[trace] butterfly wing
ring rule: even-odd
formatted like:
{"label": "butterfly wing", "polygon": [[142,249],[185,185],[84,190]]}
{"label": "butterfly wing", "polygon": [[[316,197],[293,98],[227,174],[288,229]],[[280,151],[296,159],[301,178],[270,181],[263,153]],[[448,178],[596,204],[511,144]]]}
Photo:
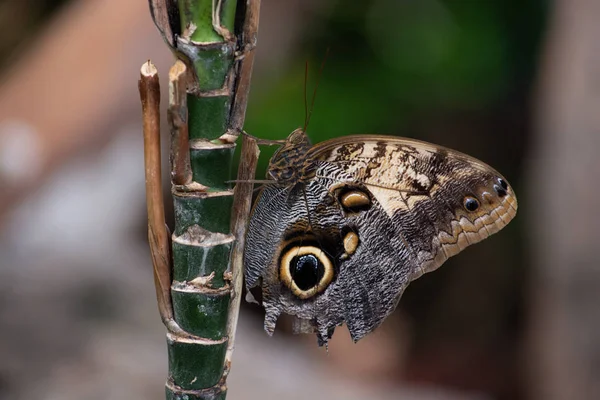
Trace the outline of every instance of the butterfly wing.
{"label": "butterfly wing", "polygon": [[[393,221],[394,225],[422,264],[414,272],[413,279],[440,266],[447,258],[499,231],[517,214],[517,198],[504,177],[491,167],[479,160],[459,152],[418,140],[395,137],[362,135],[344,137],[321,143],[313,147],[306,157],[320,166],[316,176],[333,176],[331,170],[344,170],[343,174],[350,177],[349,181],[360,182],[367,187]],[[464,202],[474,198],[477,209],[469,211]]]}
{"label": "butterfly wing", "polygon": [[321,343],[326,343],[335,327],[345,322],[354,340],[358,340],[378,326],[395,308],[402,293],[410,281],[438,267],[450,256],[496,232],[508,223],[516,213],[517,204],[515,195],[502,176],[482,162],[457,152],[414,140],[391,137],[361,136],[336,139],[316,145],[309,152],[306,159],[307,179],[289,188],[266,187],[257,202],[249,225],[245,258],[247,287],[261,285],[266,312],[265,327],[271,333],[280,313],[291,314],[309,322],[317,332]]}

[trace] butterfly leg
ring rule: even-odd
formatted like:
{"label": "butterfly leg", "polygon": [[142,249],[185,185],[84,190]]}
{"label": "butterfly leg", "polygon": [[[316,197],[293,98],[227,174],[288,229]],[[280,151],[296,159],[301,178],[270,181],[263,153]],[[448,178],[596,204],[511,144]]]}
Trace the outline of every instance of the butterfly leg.
{"label": "butterfly leg", "polygon": [[256,137],[242,130],[242,134],[250,137],[254,139],[258,145],[266,145],[270,146],[272,145],[276,145],[280,146],[285,144],[287,141],[282,139],[282,140],[263,139],[261,138]]}

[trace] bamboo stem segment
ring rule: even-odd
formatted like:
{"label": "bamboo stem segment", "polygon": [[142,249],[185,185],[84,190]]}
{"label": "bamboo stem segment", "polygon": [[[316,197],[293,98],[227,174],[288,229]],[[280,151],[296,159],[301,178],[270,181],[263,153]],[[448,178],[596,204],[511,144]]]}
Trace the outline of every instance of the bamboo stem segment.
{"label": "bamboo stem segment", "polygon": [[[251,207],[252,183],[259,153],[256,143],[251,137],[244,137],[242,163],[238,178],[246,183],[237,184],[233,211],[234,191],[229,188],[236,140],[242,130],[248,96],[258,25],[259,0],[148,0],[154,21],[167,42],[179,59],[170,70],[168,119],[171,133],[171,177],[175,222],[170,249],[160,191],[160,152],[158,134],[158,81],[155,70],[148,74],[157,82],[153,100],[140,88],[144,110],[144,125],[153,135],[145,148],[154,167],[150,170],[147,163],[147,187],[150,241],[154,264],[160,312],[167,329],[169,372],[166,387],[166,399],[211,400],[224,400],[227,392],[226,379],[230,367],[242,288],[244,231]],[[239,15],[237,21],[244,24],[234,29],[237,11]],[[241,32],[240,41],[233,32]],[[235,245],[233,263],[230,258]]]}

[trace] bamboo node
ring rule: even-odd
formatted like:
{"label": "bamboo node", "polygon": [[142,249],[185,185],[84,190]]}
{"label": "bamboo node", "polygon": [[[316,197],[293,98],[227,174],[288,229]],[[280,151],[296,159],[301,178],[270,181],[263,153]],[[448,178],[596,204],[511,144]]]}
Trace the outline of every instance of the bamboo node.
{"label": "bamboo node", "polygon": [[171,287],[172,292],[176,291],[179,292],[204,294],[214,296],[218,296],[229,295],[231,290],[230,285],[226,284],[224,287],[214,288],[210,286],[205,286],[201,285],[202,281],[202,278],[206,279],[210,276],[206,276],[204,277],[196,278],[191,281],[173,281]]}
{"label": "bamboo node", "polygon": [[194,224],[187,228],[187,230],[180,236],[173,235],[172,238],[173,242],[184,245],[200,247],[213,247],[217,245],[225,244],[233,242],[235,239],[233,235],[216,232],[212,232],[205,229],[196,224]]}
{"label": "bamboo node", "polygon": [[206,192],[211,188],[194,181],[191,182],[186,184],[178,185],[173,185],[173,189],[176,191],[181,192]]}
{"label": "bamboo node", "polygon": [[228,337],[226,336],[222,338],[214,340],[211,339],[198,337],[190,334],[181,335],[171,332],[167,332],[166,337],[167,335],[167,341],[171,343],[177,342],[182,343],[194,344],[208,346],[212,346],[224,343],[228,341]]}
{"label": "bamboo node", "polygon": [[189,148],[192,150],[207,150],[226,149],[233,148],[237,145],[234,143],[224,143],[219,140],[220,138],[215,141],[208,140],[204,139],[193,139],[189,141]]}
{"label": "bamboo node", "polygon": [[211,283],[215,276],[215,272],[213,271],[207,276],[201,276],[197,277],[190,281],[188,282],[191,284],[195,286],[202,287],[208,287],[212,286]]}

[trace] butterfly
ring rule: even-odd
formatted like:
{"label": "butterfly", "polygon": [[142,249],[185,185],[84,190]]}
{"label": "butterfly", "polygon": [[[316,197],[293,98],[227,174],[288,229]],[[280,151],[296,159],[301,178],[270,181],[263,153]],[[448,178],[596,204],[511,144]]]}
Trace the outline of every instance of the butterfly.
{"label": "butterfly", "polygon": [[408,138],[368,135],[348,136],[330,140],[312,146],[303,128],[292,132],[270,160],[267,172],[268,183],[262,187],[253,208],[248,226],[244,256],[246,289],[261,288],[265,313],[264,329],[272,335],[279,316],[283,313],[295,316],[294,332],[315,332],[320,345],[326,345],[336,327],[345,323],[355,342],[374,330],[395,308],[408,284],[425,273],[437,269],[451,256],[499,231],[515,217],[518,208],[515,193],[504,177],[488,165],[470,156],[436,145]]}

